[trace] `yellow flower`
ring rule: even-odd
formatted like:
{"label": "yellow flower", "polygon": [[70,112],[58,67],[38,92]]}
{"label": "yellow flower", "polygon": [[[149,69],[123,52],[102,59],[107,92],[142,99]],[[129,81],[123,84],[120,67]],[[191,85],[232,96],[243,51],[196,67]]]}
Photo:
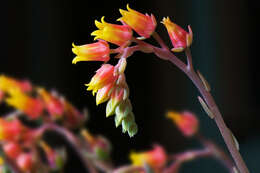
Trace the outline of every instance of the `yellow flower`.
{"label": "yellow flower", "polygon": [[130,8],[128,4],[127,5],[127,9],[128,11],[120,9],[119,10],[122,16],[122,17],[117,20],[121,20],[128,25],[134,30],[141,36],[147,38],[154,32],[156,25],[157,25],[156,20],[153,15],[149,16],[148,14],[143,14]]}
{"label": "yellow flower", "polygon": [[132,35],[132,31],[130,27],[126,25],[123,25],[111,24],[104,21],[104,17],[102,17],[100,22],[96,20],[95,21],[95,25],[99,29],[91,33],[92,36],[95,36],[94,40],[99,39],[101,39],[115,44],[119,46],[124,46],[128,45],[131,41]]}

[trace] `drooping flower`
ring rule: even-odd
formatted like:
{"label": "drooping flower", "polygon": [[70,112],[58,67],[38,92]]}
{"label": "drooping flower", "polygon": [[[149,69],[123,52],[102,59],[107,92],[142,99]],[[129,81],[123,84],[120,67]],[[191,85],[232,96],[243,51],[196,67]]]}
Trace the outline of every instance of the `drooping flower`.
{"label": "drooping flower", "polygon": [[180,113],[172,111],[170,111],[167,113],[167,117],[171,119],[177,126],[181,132],[182,132],[184,136],[189,137],[190,137],[197,133],[199,125],[199,122],[194,114],[190,112],[185,111],[185,112]]}
{"label": "drooping flower", "polygon": [[124,46],[129,45],[127,44],[131,42],[132,35],[132,31],[130,27],[126,25],[123,25],[111,24],[104,21],[104,17],[102,17],[100,22],[96,20],[95,19],[95,24],[98,29],[90,34],[93,36],[95,36],[94,40],[99,39],[101,39],[115,44],[119,46]]}
{"label": "drooping flower", "polygon": [[26,131],[26,127],[25,127],[21,124],[19,120],[15,119],[13,120],[9,120],[9,121],[2,118],[0,118],[0,140],[11,141],[15,141],[21,139],[24,135]]}
{"label": "drooping flower", "polygon": [[60,98],[58,98],[53,95],[49,93],[44,89],[43,88],[39,88],[37,91],[42,99],[46,108],[50,115],[56,118],[60,118],[62,115],[64,111],[64,106]]}
{"label": "drooping flower", "polygon": [[130,160],[131,160],[133,165],[138,166],[143,166],[146,164],[147,164],[153,168],[155,169],[159,169],[163,167],[165,165],[167,158],[166,152],[165,151],[161,146],[157,145],[152,149],[153,150],[142,152],[131,152],[130,155]]}
{"label": "drooping flower", "polygon": [[179,26],[171,21],[169,17],[165,18],[164,17],[162,22],[165,26],[167,30],[171,40],[172,44],[175,47],[171,50],[175,52],[180,52],[184,50],[185,48],[190,46],[192,42],[193,36],[192,30],[191,29],[189,25],[188,27],[189,33],[187,32]]}
{"label": "drooping flower", "polygon": [[28,115],[31,119],[37,119],[41,114],[43,110],[43,105],[42,101],[36,98],[31,98],[33,97],[28,96],[19,90],[15,89],[9,91],[10,96],[5,100],[7,104],[8,104],[23,112]]}
{"label": "drooping flower", "polygon": [[128,4],[127,5],[127,9],[128,11],[120,9],[119,10],[122,16],[122,17],[117,20],[121,20],[128,25],[134,30],[141,36],[147,38],[149,38],[152,33],[154,32],[156,25],[157,25],[156,20],[153,15],[149,16],[148,14],[143,14],[130,8]]}
{"label": "drooping flower", "polygon": [[22,150],[19,144],[15,142],[9,142],[3,145],[3,150],[7,156],[11,159],[16,159],[18,156],[22,151]]}
{"label": "drooping flower", "polygon": [[73,48],[72,49],[73,53],[77,55],[74,59],[73,58],[72,64],[75,64],[80,61],[107,61],[111,58],[109,57],[110,51],[109,46],[107,42],[102,40],[98,40],[98,42],[90,44],[80,45],[82,46],[77,46],[73,44]]}
{"label": "drooping flower", "polygon": [[88,91],[92,90],[93,95],[100,89],[107,85],[107,84],[111,84],[111,83],[115,82],[116,78],[116,76],[114,74],[114,66],[109,64],[103,64],[100,69],[98,69],[96,73],[92,78],[89,84],[87,84],[85,85],[89,87],[87,89]]}
{"label": "drooping flower", "polygon": [[22,91],[23,92],[28,92],[32,90],[32,86],[30,82],[26,80],[21,81],[19,80],[13,79],[13,78],[2,75],[0,77],[0,90],[3,92],[7,92],[14,89],[18,89]]}
{"label": "drooping flower", "polygon": [[111,94],[113,91],[114,84],[112,83],[110,83],[108,84],[102,88],[98,90],[96,97],[96,104],[98,105],[104,102],[105,102],[110,98]]}

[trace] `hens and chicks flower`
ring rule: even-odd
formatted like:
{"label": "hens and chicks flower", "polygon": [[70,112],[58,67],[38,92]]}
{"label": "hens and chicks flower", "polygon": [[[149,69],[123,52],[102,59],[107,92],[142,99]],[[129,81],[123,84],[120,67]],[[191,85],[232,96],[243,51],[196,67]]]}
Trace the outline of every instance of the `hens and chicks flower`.
{"label": "hens and chicks flower", "polygon": [[[117,128],[121,124],[123,132],[128,132],[130,137],[134,136],[137,132],[137,127],[129,98],[129,90],[126,82],[124,73],[126,66],[126,58],[130,55],[125,55],[123,52],[130,46],[132,42],[141,38],[134,38],[133,30],[143,39],[147,39],[153,34],[157,25],[156,18],[152,15],[144,14],[132,9],[127,4],[127,10],[119,9],[119,11],[122,16],[118,19],[122,24],[115,24],[109,23],[104,20],[104,15],[101,19],[101,22],[95,20],[95,24],[98,29],[92,32],[91,34],[97,42],[92,43],[79,46],[73,45],[72,51],[76,56],[71,63],[75,64],[80,61],[103,61],[104,63],[96,72],[96,73],[88,84],[86,84],[88,91],[92,91],[93,95],[96,95],[96,101],[97,105],[102,103],[108,101],[106,108],[106,115],[107,117],[115,114],[115,123]],[[174,47],[172,50],[178,52],[182,51],[192,43],[192,32],[189,26],[189,33],[188,33],[177,25],[170,21],[169,17],[163,19],[162,23],[163,23],[168,31],[171,40]],[[110,54],[115,53],[115,49],[110,49],[108,42],[119,46],[116,50],[124,50],[118,53],[116,58],[120,58],[116,66],[107,63],[110,59]],[[142,50],[149,49],[144,47],[143,46]]]}

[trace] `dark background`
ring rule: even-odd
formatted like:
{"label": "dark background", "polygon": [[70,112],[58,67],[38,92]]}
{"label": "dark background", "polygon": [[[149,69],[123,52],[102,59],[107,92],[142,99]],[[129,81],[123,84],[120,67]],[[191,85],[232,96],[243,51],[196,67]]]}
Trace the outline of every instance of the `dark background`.
{"label": "dark background", "polygon": [[[180,152],[186,149],[198,147],[197,141],[190,139],[185,139],[164,115],[168,109],[181,110],[187,109],[196,113],[201,121],[201,130],[203,134],[224,148],[225,146],[217,128],[213,121],[209,119],[200,106],[197,100],[198,92],[185,75],[178,69],[167,61],[160,60],[151,54],[136,53],[129,59],[126,74],[131,93],[130,98],[132,102],[139,130],[138,134],[132,139],[121,133],[121,128],[115,129],[113,118],[105,118],[105,104],[96,107],[94,98],[90,92],[86,92],[83,84],[89,82],[95,71],[100,66],[101,62],[82,62],[72,66],[71,62],[74,56],[71,51],[72,42],[78,45],[92,42],[94,38],[89,35],[95,29],[94,20],[106,15],[106,21],[113,23],[120,15],[117,9],[124,8],[130,2],[130,7],[143,12],[152,13],[156,16],[158,23],[157,31],[163,36],[164,40],[170,43],[166,31],[160,22],[163,16],[170,16],[176,23],[185,28],[190,23],[194,33],[194,40],[192,49],[195,67],[201,71],[208,80],[212,87],[212,92],[228,126],[233,132],[240,143],[241,152],[251,172],[260,172],[260,148],[259,103],[257,99],[259,95],[259,79],[257,75],[258,67],[258,47],[257,14],[260,9],[254,1],[238,0],[220,0],[216,1],[210,0],[132,0],[128,1],[124,0],[97,1],[83,0],[18,0],[0,2],[2,38],[0,72],[11,76],[30,79],[36,84],[45,86],[49,89],[54,88],[59,91],[80,108],[87,107],[92,117],[87,125],[92,132],[96,134],[102,133],[111,140],[113,147],[113,158],[118,164],[129,163],[128,154],[131,149],[140,150],[149,148],[154,143],[162,144],[170,152]],[[223,168],[215,161],[203,159],[185,165],[181,172],[197,172],[223,172]],[[83,171],[75,155],[71,152],[66,172]]]}

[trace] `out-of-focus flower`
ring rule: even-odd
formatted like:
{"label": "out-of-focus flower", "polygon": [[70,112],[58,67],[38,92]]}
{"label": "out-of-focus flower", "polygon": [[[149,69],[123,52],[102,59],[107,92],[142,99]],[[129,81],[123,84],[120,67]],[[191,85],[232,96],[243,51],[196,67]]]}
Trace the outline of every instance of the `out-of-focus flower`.
{"label": "out-of-focus flower", "polygon": [[115,44],[119,46],[125,46],[129,43],[131,42],[132,35],[132,31],[130,27],[126,25],[123,25],[111,24],[104,21],[104,17],[102,17],[100,22],[96,20],[95,19],[95,23],[96,27],[100,30],[97,30],[91,33],[91,35],[95,36],[94,40],[99,39],[101,39]]}
{"label": "out-of-focus flower", "polygon": [[17,157],[16,162],[17,166],[23,171],[28,172],[32,169],[33,165],[33,161],[32,154],[30,153],[23,153],[21,154]]}
{"label": "out-of-focus flower", "polygon": [[70,103],[64,98],[62,100],[64,107],[63,122],[65,126],[69,128],[73,128],[77,127],[82,124],[83,124],[86,118],[84,114],[83,114],[78,110]]}
{"label": "out-of-focus flower", "polygon": [[84,128],[81,132],[81,134],[84,138],[89,146],[90,150],[94,153],[97,158],[101,160],[106,160],[110,157],[109,156],[111,150],[110,143],[109,144],[108,140],[101,136],[94,136],[91,134],[85,129]]}
{"label": "out-of-focus flower", "polygon": [[28,92],[32,90],[32,86],[29,81],[26,80],[22,81],[18,80],[8,77],[7,77],[3,75],[1,75],[0,78],[0,90],[4,92],[7,92],[13,89],[18,89],[24,92]]}
{"label": "out-of-focus flower", "polygon": [[1,167],[4,163],[4,159],[0,156],[0,170],[1,172]]}
{"label": "out-of-focus flower", "polygon": [[143,14],[130,8],[128,4],[127,5],[127,9],[128,11],[120,9],[119,10],[122,16],[122,17],[117,20],[121,20],[128,25],[134,30],[141,36],[147,38],[149,38],[152,33],[154,32],[156,25],[157,25],[156,20],[153,15],[149,16],[148,14]]}
{"label": "out-of-focus flower", "polygon": [[171,119],[177,126],[181,132],[182,132],[184,136],[189,137],[190,137],[197,133],[199,125],[199,122],[194,114],[190,112],[185,111],[185,112],[180,113],[172,111],[170,111],[167,113],[167,117]]}
{"label": "out-of-focus flower", "polygon": [[66,159],[66,155],[64,150],[58,150],[60,151],[51,148],[48,144],[43,141],[40,141],[40,145],[44,152],[45,152],[47,159],[49,163],[49,166],[51,166],[51,168],[57,170],[61,169],[64,165]]}
{"label": "out-of-focus flower", "polygon": [[73,53],[77,55],[73,60],[72,63],[75,64],[80,61],[107,61],[111,58],[109,56],[110,52],[109,45],[106,41],[100,40],[98,40],[98,42],[90,44],[80,45],[82,46],[77,46],[73,44],[73,48],[72,49]]}
{"label": "out-of-focus flower", "polygon": [[0,140],[12,141],[19,140],[25,133],[27,129],[22,125],[18,119],[10,120],[6,120],[2,118],[0,118]]}
{"label": "out-of-focus flower", "polygon": [[41,114],[43,110],[43,105],[42,101],[36,98],[33,98],[28,96],[19,90],[15,89],[9,91],[10,96],[5,100],[7,103],[8,104],[23,112],[28,115],[31,119],[37,119]]}
{"label": "out-of-focus flower", "polygon": [[4,97],[4,92],[0,90],[0,104],[3,99]]}
{"label": "out-of-focus flower", "polygon": [[42,88],[40,88],[37,90],[39,94],[42,99],[45,106],[50,115],[54,117],[56,120],[56,118],[60,118],[62,115],[64,111],[64,106],[60,98],[58,98],[53,95],[49,93],[44,89]]}
{"label": "out-of-focus flower", "polygon": [[159,169],[163,167],[165,165],[167,158],[166,152],[165,151],[161,146],[157,145],[155,146],[154,146],[153,150],[148,151],[144,152],[131,152],[130,154],[130,158],[133,164],[133,165],[138,166],[143,166],[146,164],[147,164],[153,168],[155,169]]}
{"label": "out-of-focus flower", "polygon": [[162,22],[165,26],[167,30],[171,40],[172,44],[175,47],[171,50],[175,52],[180,52],[184,50],[185,48],[190,46],[192,42],[193,36],[192,30],[191,29],[188,25],[189,33],[187,32],[179,26],[171,21],[169,17],[165,18],[164,17]]}
{"label": "out-of-focus flower", "polygon": [[7,142],[7,143],[3,145],[3,150],[7,156],[11,159],[16,159],[18,155],[22,152],[22,150],[19,144],[15,142]]}
{"label": "out-of-focus flower", "polygon": [[109,64],[103,64],[100,69],[98,69],[96,73],[92,78],[89,84],[86,84],[87,87],[88,85],[87,91],[92,90],[93,95],[100,89],[107,85],[112,83],[115,82],[116,78],[116,76],[114,74],[114,66]]}

